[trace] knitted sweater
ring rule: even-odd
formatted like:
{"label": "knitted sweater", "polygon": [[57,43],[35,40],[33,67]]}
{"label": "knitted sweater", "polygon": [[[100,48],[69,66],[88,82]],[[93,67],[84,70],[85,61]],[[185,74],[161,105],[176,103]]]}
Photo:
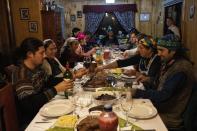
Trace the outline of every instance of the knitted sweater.
{"label": "knitted sweater", "polygon": [[18,109],[21,114],[19,114],[20,119],[23,121],[28,121],[32,120],[35,115],[36,115],[40,108],[52,98],[56,95],[57,92],[53,86],[54,85],[57,83],[52,80],[50,80],[51,83],[54,82],[53,84],[50,84],[47,82],[49,78],[47,76],[44,70],[39,67],[33,70],[28,69],[23,63],[19,68],[16,75],[17,75],[17,80],[14,86],[15,88],[17,99]]}

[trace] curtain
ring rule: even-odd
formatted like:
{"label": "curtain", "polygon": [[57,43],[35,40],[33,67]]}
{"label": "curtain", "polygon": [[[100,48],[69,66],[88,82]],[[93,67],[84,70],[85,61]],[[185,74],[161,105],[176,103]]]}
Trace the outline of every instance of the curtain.
{"label": "curtain", "polygon": [[84,5],[83,8],[83,13],[94,12],[99,13],[112,12],[117,11],[121,12],[130,11],[137,12],[137,5],[135,4],[117,4],[115,5]]}
{"label": "curtain", "polygon": [[117,19],[123,28],[124,30],[125,28],[125,31],[129,33],[130,30],[134,27],[135,27],[135,13],[131,11],[121,12],[114,11],[113,13],[114,13]]}
{"label": "curtain", "polygon": [[103,17],[104,17],[105,13],[100,13],[88,12],[90,13],[86,13],[85,16],[85,31],[88,31],[92,33],[93,35],[95,33],[99,26],[101,21],[102,21]]}

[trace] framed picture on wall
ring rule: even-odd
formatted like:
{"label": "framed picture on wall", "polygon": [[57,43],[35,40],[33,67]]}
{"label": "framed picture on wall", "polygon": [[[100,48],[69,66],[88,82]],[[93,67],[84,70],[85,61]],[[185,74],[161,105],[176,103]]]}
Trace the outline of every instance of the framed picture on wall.
{"label": "framed picture on wall", "polygon": [[29,9],[27,8],[19,8],[20,14],[20,19],[23,20],[29,20],[30,18]]}
{"label": "framed picture on wall", "polygon": [[77,11],[77,18],[82,18],[82,11]]}
{"label": "framed picture on wall", "polygon": [[141,13],[140,16],[140,21],[142,22],[146,22],[150,21],[150,13]]}
{"label": "framed picture on wall", "polygon": [[29,32],[38,32],[38,22],[36,21],[30,21],[28,22]]}
{"label": "framed picture on wall", "polygon": [[71,15],[70,18],[72,22],[75,22],[76,20],[76,16],[75,15]]}
{"label": "framed picture on wall", "polygon": [[189,8],[189,18],[190,20],[193,19],[195,12],[195,6],[193,5],[192,4]]}

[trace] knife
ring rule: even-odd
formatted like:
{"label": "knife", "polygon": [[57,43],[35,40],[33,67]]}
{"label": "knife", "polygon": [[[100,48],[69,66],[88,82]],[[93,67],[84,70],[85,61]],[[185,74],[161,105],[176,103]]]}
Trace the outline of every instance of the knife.
{"label": "knife", "polygon": [[37,123],[52,123],[49,121],[36,121],[38,122],[34,122]]}
{"label": "knife", "polygon": [[124,131],[157,131],[155,129],[151,129],[139,130],[129,129],[131,130],[121,130]]}

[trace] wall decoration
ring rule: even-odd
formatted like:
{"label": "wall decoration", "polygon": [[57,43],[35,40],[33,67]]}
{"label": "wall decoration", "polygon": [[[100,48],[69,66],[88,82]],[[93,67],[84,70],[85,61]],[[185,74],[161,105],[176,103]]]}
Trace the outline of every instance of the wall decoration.
{"label": "wall decoration", "polygon": [[20,19],[23,20],[29,20],[30,18],[29,9],[27,8],[19,8],[20,14]]}
{"label": "wall decoration", "polygon": [[70,18],[72,22],[75,22],[76,20],[76,16],[75,15],[71,15]]}
{"label": "wall decoration", "polygon": [[29,32],[38,32],[38,22],[36,21],[30,21],[28,22]]}
{"label": "wall decoration", "polygon": [[140,16],[140,21],[145,22],[150,20],[150,13],[141,13]]}
{"label": "wall decoration", "polygon": [[195,12],[195,6],[193,5],[192,4],[189,8],[189,19],[193,19]]}
{"label": "wall decoration", "polygon": [[77,11],[77,18],[82,18],[82,11]]}

